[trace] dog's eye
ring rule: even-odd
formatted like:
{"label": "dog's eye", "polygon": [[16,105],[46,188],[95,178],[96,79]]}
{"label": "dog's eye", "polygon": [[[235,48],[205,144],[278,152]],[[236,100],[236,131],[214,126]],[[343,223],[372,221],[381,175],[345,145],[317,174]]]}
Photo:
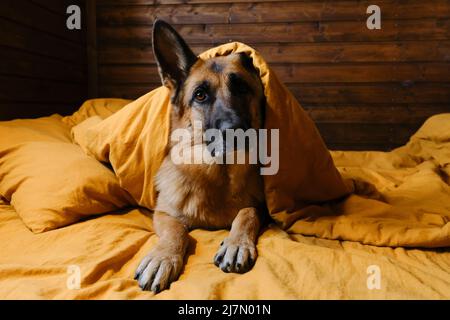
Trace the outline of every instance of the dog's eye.
{"label": "dog's eye", "polygon": [[197,101],[202,102],[203,102],[207,99],[207,95],[205,91],[202,89],[197,89],[194,93],[194,97]]}

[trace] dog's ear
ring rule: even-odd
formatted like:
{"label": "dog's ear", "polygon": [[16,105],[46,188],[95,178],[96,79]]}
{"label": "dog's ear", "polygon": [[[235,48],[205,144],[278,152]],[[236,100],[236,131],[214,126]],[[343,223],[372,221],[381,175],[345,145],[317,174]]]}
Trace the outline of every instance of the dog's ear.
{"label": "dog's ear", "polygon": [[239,52],[241,53],[238,53],[242,66],[248,71],[252,73],[258,74],[258,72],[254,65],[252,57],[247,54],[243,52]]}
{"label": "dog's ear", "polygon": [[178,33],[167,23],[161,20],[156,20],[153,27],[153,50],[158,66],[159,73],[163,84],[174,92],[179,88],[181,84],[187,77],[191,67],[196,61],[198,59]]}

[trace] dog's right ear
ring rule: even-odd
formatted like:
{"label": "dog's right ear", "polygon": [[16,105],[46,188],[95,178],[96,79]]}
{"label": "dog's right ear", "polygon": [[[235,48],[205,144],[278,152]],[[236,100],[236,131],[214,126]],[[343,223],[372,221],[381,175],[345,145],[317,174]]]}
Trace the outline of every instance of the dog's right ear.
{"label": "dog's right ear", "polygon": [[191,66],[196,62],[198,58],[191,50],[180,35],[167,23],[161,20],[156,20],[153,26],[153,50],[158,66],[159,73],[163,84],[175,93],[182,83],[187,77]]}

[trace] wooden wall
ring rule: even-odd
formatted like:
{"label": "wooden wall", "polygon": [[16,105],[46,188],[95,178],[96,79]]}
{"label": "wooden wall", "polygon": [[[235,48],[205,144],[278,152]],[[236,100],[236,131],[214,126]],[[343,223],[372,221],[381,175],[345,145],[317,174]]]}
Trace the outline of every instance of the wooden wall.
{"label": "wooden wall", "polygon": [[66,28],[66,10],[69,5],[77,4],[83,7],[83,0],[2,0],[0,4],[0,120],[22,117],[37,117],[54,113],[67,114],[78,108],[80,103],[87,98],[87,81],[86,28],[82,24],[82,31],[71,31]]}
{"label": "wooden wall", "polygon": [[[316,122],[329,147],[343,149],[387,149],[403,144],[428,116],[442,112],[450,112],[450,0],[424,0],[330,1],[174,0],[151,1],[147,0],[97,0],[97,12],[99,59],[99,91],[101,95],[135,98],[160,84],[151,50],[151,26],[156,16],[173,24],[198,53],[210,47],[229,41],[241,41],[249,44],[261,52]],[[366,10],[369,4],[378,4],[382,11],[382,29],[373,31],[366,28]]]}

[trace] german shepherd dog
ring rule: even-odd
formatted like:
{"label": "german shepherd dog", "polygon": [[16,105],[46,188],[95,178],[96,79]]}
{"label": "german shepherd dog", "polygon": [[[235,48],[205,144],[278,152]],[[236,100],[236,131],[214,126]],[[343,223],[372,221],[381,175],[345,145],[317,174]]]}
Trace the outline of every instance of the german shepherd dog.
{"label": "german shepherd dog", "polygon": [[[159,242],[142,261],[136,270],[135,277],[142,289],[152,291],[156,293],[169,287],[179,276],[183,267],[184,258],[189,241],[188,230],[195,228],[216,229],[232,227],[229,235],[221,244],[214,258],[214,264],[224,272],[245,273],[253,267],[257,256],[256,243],[263,217],[266,213],[262,178],[260,174],[258,164],[228,164],[212,163],[190,164],[174,164],[169,151],[156,177],[156,184],[158,193],[157,204],[153,218],[154,226]],[[252,58],[245,54],[232,54],[204,60],[197,57],[191,50],[179,34],[167,23],[157,19],[153,28],[153,50],[163,85],[169,89],[171,94],[171,132],[178,129],[194,130],[193,122],[202,123],[202,130],[213,128],[223,132],[228,129],[260,129],[263,125],[265,102],[264,92],[258,71],[254,68]],[[190,141],[181,148],[204,150],[209,143]],[[180,146],[170,141],[169,149]]]}

